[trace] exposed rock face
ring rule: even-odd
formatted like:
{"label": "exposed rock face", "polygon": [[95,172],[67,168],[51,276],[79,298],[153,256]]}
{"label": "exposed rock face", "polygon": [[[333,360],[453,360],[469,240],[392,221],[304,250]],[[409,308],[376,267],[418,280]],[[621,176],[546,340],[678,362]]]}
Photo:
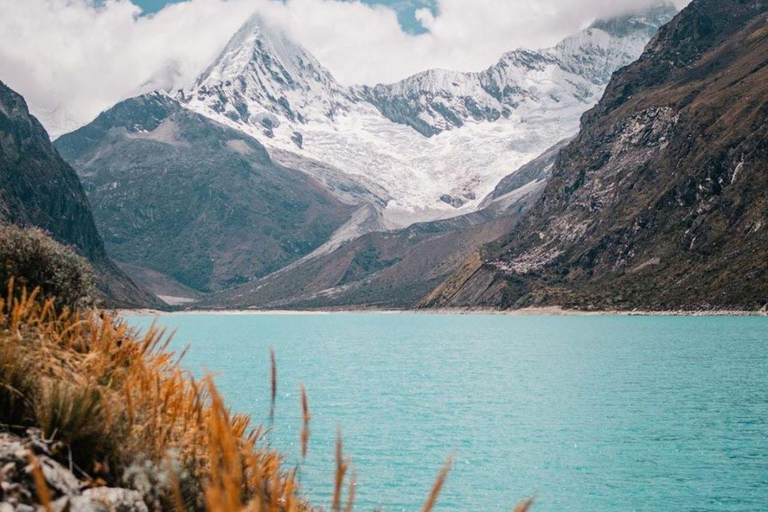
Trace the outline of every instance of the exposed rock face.
{"label": "exposed rock face", "polygon": [[90,483],[75,476],[71,471],[55,460],[53,453],[56,448],[54,444],[43,439],[38,430],[30,430],[24,438],[5,433],[0,433],[0,512],[39,512],[45,510],[40,504],[39,494],[35,484],[30,456],[39,467],[52,501],[50,506],[56,512],[148,512],[148,508],[138,491],[122,488],[90,487]]}
{"label": "exposed rock face", "polygon": [[768,1],[696,0],[660,31],[637,62],[617,72],[598,105],[584,116],[579,136],[561,152],[544,193],[535,207],[502,242],[485,247],[480,260],[456,273],[425,300],[425,305],[520,307],[532,305],[556,305],[587,309],[761,309],[768,301],[768,83]]}
{"label": "exposed rock face", "polygon": [[306,173],[276,164],[261,144],[251,137],[184,108],[174,98],[161,94],[151,94],[122,102],[100,116],[91,124],[56,140],[57,148],[79,173],[93,206],[94,215],[103,235],[109,253],[129,269],[139,267],[133,274],[139,280],[152,274],[141,271],[141,267],[170,276],[182,285],[198,291],[211,291],[237,285],[272,272],[312,251],[326,241],[336,229],[349,219],[355,208],[351,203],[354,184],[333,183],[342,189],[337,193],[331,184],[324,184]]}
{"label": "exposed rock face", "polygon": [[39,227],[61,243],[73,246],[92,263],[97,273],[99,289],[114,306],[148,306],[158,307],[163,304],[147,292],[139,288],[109,260],[93,219],[86,196],[75,172],[59,155],[52,145],[42,125],[31,115],[23,98],[0,81],[0,222]]}

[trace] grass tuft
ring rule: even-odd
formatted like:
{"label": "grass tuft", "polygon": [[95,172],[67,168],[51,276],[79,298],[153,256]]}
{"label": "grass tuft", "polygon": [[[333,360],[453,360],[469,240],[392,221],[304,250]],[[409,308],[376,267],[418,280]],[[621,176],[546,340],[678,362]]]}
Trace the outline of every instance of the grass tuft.
{"label": "grass tuft", "polygon": [[302,460],[306,459],[306,457],[308,450],[308,445],[310,434],[309,424],[311,419],[311,415],[309,409],[307,393],[303,383],[300,388],[302,411],[302,428],[300,437],[301,445],[301,452]]}
{"label": "grass tuft", "polygon": [[59,314],[53,299],[38,301],[36,293],[14,292],[12,283],[8,299],[0,298],[0,417],[5,429],[22,434],[27,427],[40,427],[46,437],[70,446],[75,464],[84,477],[117,486],[141,472],[150,474],[143,479],[152,481],[152,502],[165,509],[234,511],[247,507],[275,510],[311,510],[306,502],[298,498],[293,473],[282,469],[282,455],[260,444],[262,430],[251,426],[249,417],[227,411],[211,378],[199,382],[179,367],[179,359],[167,350],[168,339],[156,327],[137,337],[117,318],[105,312],[65,310]]}
{"label": "grass tuft", "polygon": [[430,512],[435,507],[440,492],[451,469],[453,462],[453,456],[450,454],[444,466],[440,471],[436,480],[431,490],[427,500],[423,508],[423,512]]}

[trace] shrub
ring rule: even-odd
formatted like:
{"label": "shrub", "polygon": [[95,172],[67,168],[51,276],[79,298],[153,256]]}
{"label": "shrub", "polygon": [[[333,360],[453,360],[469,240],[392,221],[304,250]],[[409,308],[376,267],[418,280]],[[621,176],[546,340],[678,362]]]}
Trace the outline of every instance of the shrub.
{"label": "shrub", "polygon": [[39,287],[41,296],[45,298],[55,297],[57,308],[67,307],[73,309],[91,305],[93,301],[94,283],[93,272],[88,262],[71,249],[60,244],[38,229],[21,229],[16,227],[0,225],[0,294],[7,298],[9,291],[8,282],[13,278],[17,289],[24,287],[30,290]]}

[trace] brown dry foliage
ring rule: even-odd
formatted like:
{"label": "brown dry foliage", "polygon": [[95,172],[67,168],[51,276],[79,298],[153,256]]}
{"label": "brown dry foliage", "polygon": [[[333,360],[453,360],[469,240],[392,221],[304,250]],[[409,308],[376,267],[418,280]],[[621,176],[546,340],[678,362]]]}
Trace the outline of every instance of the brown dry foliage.
{"label": "brown dry foliage", "polygon": [[[45,435],[65,442],[72,447],[76,465],[86,476],[103,478],[107,482],[119,482],[125,469],[138,462],[149,461],[162,470],[173,466],[167,462],[171,457],[180,474],[174,475],[162,503],[170,507],[224,511],[254,510],[303,511],[311,508],[298,497],[294,474],[283,469],[281,454],[259,444],[261,430],[250,427],[250,417],[228,411],[210,378],[199,382],[179,367],[179,358],[166,350],[167,341],[157,329],[150,329],[141,338],[135,338],[124,323],[110,314],[93,311],[57,313],[53,300],[38,301],[36,292],[23,291],[15,297],[0,298],[0,402],[14,404],[0,411],[0,421],[5,428],[21,430],[29,426],[41,426]],[[23,372],[16,366],[23,363]]]}
{"label": "brown dry foliage", "polygon": [[310,434],[309,424],[311,419],[311,415],[309,409],[307,393],[305,388],[302,384],[300,388],[302,411],[302,429],[300,437],[301,443],[301,449],[302,459],[306,459]]}
{"label": "brown dry foliage", "polygon": [[423,508],[423,512],[430,512],[434,507],[436,505],[439,494],[451,469],[453,462],[453,457],[451,454],[440,471],[436,480],[431,490],[427,500]]}

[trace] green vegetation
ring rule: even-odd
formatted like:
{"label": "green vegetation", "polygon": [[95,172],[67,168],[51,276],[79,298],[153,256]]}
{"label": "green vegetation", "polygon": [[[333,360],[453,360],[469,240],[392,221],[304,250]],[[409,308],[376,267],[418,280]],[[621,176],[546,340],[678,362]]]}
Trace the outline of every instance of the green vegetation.
{"label": "green vegetation", "polygon": [[94,275],[89,263],[71,249],[60,244],[38,229],[22,229],[12,226],[0,226],[0,295],[9,296],[8,284],[14,277],[16,286],[30,289],[39,288],[42,296],[46,298],[56,297],[55,304],[59,308],[67,307],[73,309],[93,304],[94,289]]}

